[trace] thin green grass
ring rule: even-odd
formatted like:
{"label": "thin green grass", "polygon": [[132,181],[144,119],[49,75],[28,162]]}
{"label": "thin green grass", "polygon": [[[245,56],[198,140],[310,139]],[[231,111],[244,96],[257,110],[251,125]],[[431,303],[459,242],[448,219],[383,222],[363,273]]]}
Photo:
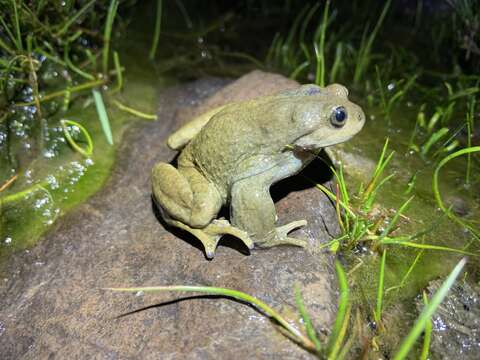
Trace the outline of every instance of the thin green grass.
{"label": "thin green grass", "polygon": [[154,60],[157,50],[160,36],[161,28],[161,21],[162,15],[163,1],[161,0],[157,0],[156,5],[156,11],[155,24],[153,36],[152,43],[149,54],[149,58],[150,60]]}
{"label": "thin green grass", "polygon": [[[67,141],[73,149],[82,155],[87,158],[91,156],[93,152],[93,142],[91,137],[89,133],[82,125],[77,122],[70,120],[63,119],[60,121],[64,134]],[[76,127],[83,135],[87,143],[85,148],[83,148],[79,145],[77,143],[73,138],[69,129],[68,126]]]}
{"label": "thin green grass", "polygon": [[20,23],[17,5],[17,1],[15,0],[11,0],[13,10],[14,14],[14,23],[16,38],[16,44],[17,48],[19,51],[23,51],[23,45],[20,27]]}
{"label": "thin green grass", "polygon": [[104,134],[107,141],[110,145],[113,145],[113,137],[112,133],[109,119],[101,93],[97,90],[93,89],[92,92],[97,112],[101,125]]}
{"label": "thin green grass", "polygon": [[111,37],[113,25],[119,4],[118,0],[111,0],[109,7],[105,25],[104,30],[104,44],[102,52],[102,66],[103,74],[107,77],[108,71],[110,48]]}
{"label": "thin green grass", "polygon": [[115,288],[108,288],[104,289],[119,292],[162,292],[166,291],[197,292],[213,295],[219,295],[249,303],[259,309],[267,316],[271,318],[281,326],[285,335],[307,350],[314,353],[320,358],[339,359],[338,355],[342,353],[342,358],[347,352],[351,345],[351,341],[347,341],[346,345],[344,340],[347,332],[350,319],[350,309],[351,309],[349,288],[345,272],[340,262],[336,261],[336,270],[340,292],[338,309],[334,325],[331,334],[328,339],[327,343],[324,347],[317,335],[310,317],[307,312],[299,289],[295,286],[295,299],[300,315],[305,327],[306,337],[302,331],[291,324],[275,310],[260,300],[243,292],[231,289],[206,286],[194,286],[182,285],[147,287]]}
{"label": "thin green grass", "polygon": [[71,17],[67,19],[65,23],[56,34],[57,37],[60,37],[65,34],[70,27],[71,26],[82,16],[84,15],[97,0],[91,0],[88,2],[79,10]]}
{"label": "thin green grass", "polygon": [[386,119],[388,124],[390,124],[393,110],[401,100],[405,97],[408,92],[413,86],[418,78],[419,74],[415,74],[407,78],[407,80],[403,79],[395,83],[394,84],[395,91],[389,96],[386,95],[385,90],[386,86],[382,79],[379,67],[376,64],[375,68],[377,87],[378,87],[380,96],[380,104],[381,104],[383,113]]}
{"label": "thin green grass", "polygon": [[[432,321],[430,317],[426,322],[425,324],[425,328],[423,337],[424,339],[420,356],[420,360],[427,360],[429,352],[433,327]],[[423,295],[424,306],[428,306],[428,298],[426,293],[424,290]]]}
{"label": "thin green grass", "polygon": [[[82,91],[91,89],[106,83],[106,80],[102,79],[86,82],[72,87],[68,87],[62,90],[51,93],[44,96],[39,99],[41,103],[47,102],[59,97],[64,97],[67,92],[74,93],[80,92]],[[36,101],[30,101],[28,102],[18,102],[13,105],[19,107],[34,105]]]}
{"label": "thin green grass", "polygon": [[116,86],[113,90],[113,92],[117,92],[122,90],[123,86],[123,73],[122,68],[120,64],[119,56],[117,51],[113,51],[113,57],[115,69],[117,77],[117,82]]}
{"label": "thin green grass", "polygon": [[405,286],[407,280],[411,274],[413,270],[423,254],[425,250],[423,249],[417,253],[414,260],[403,277],[402,278],[399,284],[386,289],[385,294],[387,295],[390,291],[397,290],[397,291],[401,289]]}
{"label": "thin green grass", "polygon": [[373,43],[384,20],[388,11],[390,6],[391,0],[387,0],[384,6],[375,26],[367,38],[367,26],[364,30],[360,47],[358,51],[353,79],[354,83],[358,84],[365,75],[371,60],[371,54]]}
{"label": "thin green grass", "polygon": [[[472,145],[472,134],[474,127],[474,122],[476,102],[476,96],[470,97],[467,105],[468,109],[466,117],[467,133],[467,148],[470,148]],[[472,165],[471,153],[467,153],[467,160],[465,180],[466,185],[469,186],[471,177]]]}
{"label": "thin green grass", "polygon": [[300,314],[303,321],[308,338],[310,339],[315,346],[316,352],[319,353],[322,351],[322,345],[316,334],[316,332],[310,317],[304,305],[303,299],[298,286],[295,286],[295,297],[297,308]]}
{"label": "thin green grass", "polygon": [[466,263],[466,259],[464,258],[458,263],[438,290],[433,296],[427,306],[425,306],[410,332],[401,344],[399,349],[392,360],[401,360],[406,358],[415,344],[416,341],[426,327],[431,318],[445,297],[459,275]]}
{"label": "thin green grass", "polygon": [[156,114],[148,114],[146,113],[125,105],[114,99],[113,103],[121,110],[143,119],[150,120],[157,120],[158,118]]}
{"label": "thin green grass", "polygon": [[282,326],[294,340],[305,348],[310,351],[316,351],[316,345],[311,340],[295,327],[291,324],[275,310],[260,300],[252,296],[240,291],[224,288],[204,286],[192,286],[180,285],[178,286],[168,286],[146,287],[118,288],[108,288],[105,290],[109,290],[121,292],[160,292],[169,291],[192,292],[198,292],[213,295],[221,295],[251,304],[255,306]]}
{"label": "thin green grass", "polygon": [[375,321],[377,324],[381,324],[382,316],[382,311],[384,292],[384,284],[385,270],[385,266],[387,251],[385,248],[383,251],[380,265],[378,285],[377,292],[376,307],[374,313],[374,317]]}
{"label": "thin green grass", "polygon": [[476,229],[472,226],[464,221],[454,214],[451,210],[447,208],[443,202],[439,189],[438,179],[440,170],[450,161],[460,156],[477,152],[480,152],[480,145],[475,147],[465,148],[449,155],[442,159],[439,163],[435,169],[433,177],[432,186],[434,195],[437,203],[441,210],[452,220],[461,226],[466,229],[474,236],[476,240],[480,240],[480,231]]}
{"label": "thin green grass", "polygon": [[323,88],[325,85],[325,42],[326,32],[328,24],[328,16],[329,10],[330,0],[326,0],[323,13],[323,17],[320,29],[320,38],[318,44],[315,41],[314,46],[317,64],[316,70],[316,74],[315,83]]}
{"label": "thin green grass", "polygon": [[[337,217],[342,231],[340,236],[320,246],[320,248],[329,247],[331,251],[335,252],[339,250],[352,250],[358,243],[369,244],[373,251],[384,245],[393,245],[416,249],[451,252],[465,255],[478,256],[479,254],[449,247],[415,242],[427,231],[422,231],[412,235],[393,235],[404,212],[413,200],[414,196],[409,197],[397,210],[389,220],[385,215],[375,219],[369,215],[375,201],[379,189],[387,183],[394,174],[384,175],[384,171],[394,155],[393,151],[387,154],[388,144],[388,138],[383,147],[372,177],[365,187],[362,182],[355,196],[349,194],[341,165],[338,170],[331,168],[337,182],[337,193],[335,194],[324,186],[320,184],[314,184],[334,202],[335,200]],[[380,231],[381,225],[385,224],[383,230]]]}
{"label": "thin green grass", "polygon": [[339,261],[337,260],[335,264],[340,293],[338,309],[334,325],[331,334],[329,338],[327,347],[328,349],[328,359],[336,359],[340,351],[341,351],[350,317],[350,311],[351,307],[350,302],[350,292],[345,272]]}

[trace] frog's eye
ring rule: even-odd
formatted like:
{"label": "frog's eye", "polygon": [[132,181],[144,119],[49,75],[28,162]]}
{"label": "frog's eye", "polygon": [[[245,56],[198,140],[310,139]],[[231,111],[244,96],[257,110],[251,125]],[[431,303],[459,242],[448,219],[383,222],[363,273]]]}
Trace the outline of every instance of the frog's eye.
{"label": "frog's eye", "polygon": [[330,121],[333,126],[339,128],[339,127],[343,127],[345,123],[347,118],[347,114],[346,110],[343,106],[339,106],[334,108],[331,115],[330,116]]}

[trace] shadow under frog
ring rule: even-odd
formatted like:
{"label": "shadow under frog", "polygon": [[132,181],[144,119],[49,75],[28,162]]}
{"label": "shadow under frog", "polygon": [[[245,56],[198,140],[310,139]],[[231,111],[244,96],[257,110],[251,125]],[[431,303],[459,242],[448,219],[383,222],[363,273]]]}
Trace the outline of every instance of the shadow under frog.
{"label": "shadow under frog", "polygon": [[[163,220],[168,224],[188,232],[203,243],[207,258],[212,258],[221,236],[229,235],[239,239],[250,249],[254,246],[265,247],[287,244],[305,246],[306,241],[287,236],[289,232],[306,224],[305,220],[298,220],[276,228],[277,215],[270,191],[271,185],[296,174],[316,158],[322,148],[346,141],[362,129],[365,119],[362,109],[348,100],[348,90],[340,85],[334,84],[323,88],[313,85],[304,85],[294,90],[289,90],[243,102],[228,104],[212,110],[192,120],[170,136],[167,141],[168,146],[175,150],[181,150],[177,160],[177,166],[161,162],[157,163],[152,170],[153,196]],[[229,206],[230,220],[217,217],[223,206]]]}

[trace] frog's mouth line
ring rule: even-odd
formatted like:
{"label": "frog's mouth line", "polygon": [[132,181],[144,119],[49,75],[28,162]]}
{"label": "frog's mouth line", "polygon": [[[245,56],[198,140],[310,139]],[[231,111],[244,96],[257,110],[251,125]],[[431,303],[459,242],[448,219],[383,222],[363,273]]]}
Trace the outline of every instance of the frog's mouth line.
{"label": "frog's mouth line", "polygon": [[297,151],[304,151],[308,152],[317,151],[323,148],[341,143],[345,142],[351,139],[355,135],[350,135],[338,140],[337,138],[336,140],[332,142],[328,142],[320,145],[316,144],[308,144],[302,145],[296,144],[292,144],[292,148]]}

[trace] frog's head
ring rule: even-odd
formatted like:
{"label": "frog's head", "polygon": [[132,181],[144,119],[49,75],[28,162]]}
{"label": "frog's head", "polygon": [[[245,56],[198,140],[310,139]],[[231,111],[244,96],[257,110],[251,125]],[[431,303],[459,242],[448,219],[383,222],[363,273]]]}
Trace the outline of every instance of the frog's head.
{"label": "frog's head", "polygon": [[297,89],[296,97],[299,96],[293,115],[295,122],[301,125],[302,135],[293,143],[295,145],[306,150],[312,150],[344,142],[351,138],[361,130],[365,122],[365,116],[361,108],[348,100],[348,90],[340,84],[333,84],[323,88],[313,85],[305,85]]}

